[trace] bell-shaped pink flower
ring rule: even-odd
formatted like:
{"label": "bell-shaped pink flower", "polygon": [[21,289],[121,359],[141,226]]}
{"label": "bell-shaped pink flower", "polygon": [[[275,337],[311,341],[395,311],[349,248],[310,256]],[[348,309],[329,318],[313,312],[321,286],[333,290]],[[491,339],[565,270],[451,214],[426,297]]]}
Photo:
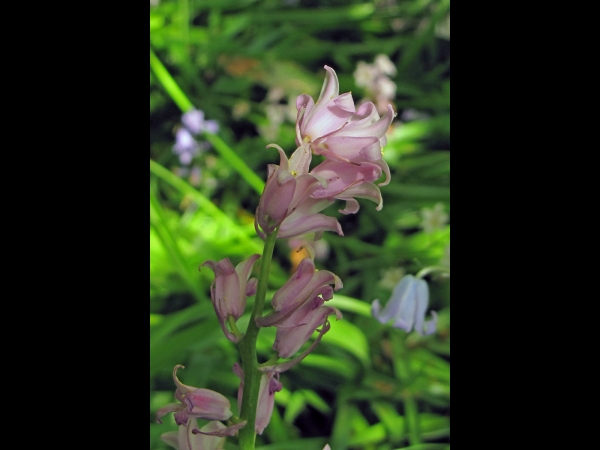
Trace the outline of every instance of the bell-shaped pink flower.
{"label": "bell-shaped pink flower", "polygon": [[280,165],[269,165],[269,175],[255,215],[255,227],[257,232],[262,239],[279,227],[278,238],[293,237],[311,232],[336,231],[343,236],[341,227],[336,219],[318,213],[333,202],[329,200],[315,201],[310,196],[314,191],[327,185],[323,179],[308,173],[311,157],[310,149],[301,146],[294,152],[289,160],[281,147],[272,144],[267,147],[274,147],[280,152]]}
{"label": "bell-shaped pink flower", "polygon": [[326,160],[313,169],[311,173],[320,177],[327,181],[327,186],[314,191],[312,197],[316,199],[334,198],[346,201],[346,208],[339,211],[344,214],[355,213],[359,210],[358,202],[354,198],[366,198],[378,204],[376,210],[381,210],[383,203],[380,190],[373,182],[380,178],[382,174],[382,169],[379,164],[364,162],[359,165],[341,161],[333,160]]}
{"label": "bell-shaped pink flower", "polygon": [[[279,373],[270,372],[262,375],[259,388],[255,426],[255,430],[258,434],[262,433],[269,423],[271,418],[274,406],[274,397],[275,393],[281,391],[283,386],[279,381]],[[243,370],[239,364],[235,363],[233,367],[233,371],[241,380],[238,392],[238,408],[241,413],[242,400],[244,385],[243,381],[244,377]]]}
{"label": "bell-shaped pink flower", "polygon": [[313,142],[318,138],[334,132],[344,125],[349,118],[355,113],[355,108],[351,93],[345,93],[339,96],[339,84],[337,76],[334,70],[328,66],[324,66],[326,71],[326,76],[319,96],[316,103],[309,95],[305,94],[300,95],[297,99],[296,104],[298,111],[296,127],[296,144],[299,146]]}
{"label": "bell-shaped pink flower", "polygon": [[221,394],[211,390],[193,387],[182,384],[177,377],[176,373],[179,368],[185,368],[181,365],[176,365],[173,371],[173,378],[176,386],[175,397],[181,404],[172,403],[165,406],[157,411],[156,418],[157,422],[162,423],[161,418],[169,412],[175,412],[174,416],[175,420],[178,425],[186,425],[190,418],[199,418],[209,420],[227,420],[232,416],[231,407],[229,400]]}
{"label": "bell-shaped pink flower", "polygon": [[[343,287],[342,281],[334,273],[324,270],[315,270],[314,261],[310,258],[304,258],[300,263],[296,272],[274,295],[272,300],[272,304],[274,311],[266,316],[256,319],[257,325],[261,327],[270,326],[277,326],[283,323],[297,310],[305,305],[306,303],[314,301],[318,296],[325,300],[330,300],[333,296],[333,292]],[[333,288],[329,285],[334,284]]]}
{"label": "bell-shaped pink flower", "polygon": [[238,338],[227,328],[226,323],[229,316],[233,316],[236,321],[244,312],[246,304],[246,297],[255,295],[257,284],[257,278],[249,279],[253,266],[256,261],[261,255],[255,254],[243,261],[234,268],[230,260],[226,258],[218,262],[209,260],[200,265],[210,267],[216,275],[211,285],[211,299],[217,316],[223,330],[228,339],[234,342],[238,342]]}
{"label": "bell-shaped pink flower", "polygon": [[325,326],[327,319],[329,315],[335,314],[338,320],[342,318],[342,314],[337,308],[323,305],[325,299],[316,297],[296,310],[286,319],[276,325],[277,329],[276,339],[273,348],[281,358],[289,358],[293,356],[312,335],[315,330],[318,326]]}

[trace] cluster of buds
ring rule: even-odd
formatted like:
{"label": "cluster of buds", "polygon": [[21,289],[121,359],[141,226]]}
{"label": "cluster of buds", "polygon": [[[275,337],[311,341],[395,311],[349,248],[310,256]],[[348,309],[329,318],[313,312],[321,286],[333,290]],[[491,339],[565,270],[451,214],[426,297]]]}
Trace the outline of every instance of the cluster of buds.
{"label": "cluster of buds", "polygon": [[[315,232],[315,239],[320,238],[324,231],[332,231],[344,236],[338,220],[320,212],[339,199],[346,202],[340,213],[353,214],[359,210],[358,198],[370,199],[381,209],[383,204],[379,187],[390,183],[390,170],[383,158],[382,148],[387,142],[385,135],[395,115],[389,104],[382,118],[373,103],[366,103],[356,108],[350,92],[339,95],[339,83],[335,70],[325,65],[326,77],[317,101],[305,93],[297,97],[296,141],[297,147],[289,159],[282,148],[274,144],[267,146],[278,150],[280,158],[279,165],[269,165],[267,181],[255,214],[255,229],[261,238],[296,238]],[[308,247],[310,256],[303,259],[292,276],[274,295],[271,301],[272,311],[261,317],[254,317],[256,327],[275,327],[277,331],[273,346],[276,356],[259,367],[261,374],[254,431],[260,434],[269,423],[274,405],[274,395],[283,388],[278,375],[296,365],[313,350],[330,327],[329,317],[342,318],[341,311],[325,304],[343,284],[338,276],[326,270],[317,270],[314,263],[314,252]],[[234,433],[246,423],[233,417],[227,399],[218,393],[182,385],[175,375],[178,365],[173,373],[177,389],[175,395],[181,404],[170,404],[160,410],[158,419],[168,412],[175,412],[175,420],[181,427],[179,434],[171,433],[164,440],[172,445],[176,440],[190,442],[193,436],[209,436],[214,440]],[[234,343],[239,343],[244,337],[235,324],[245,311],[247,298],[257,292],[257,280],[249,277],[259,255],[255,254],[234,267],[230,260],[206,261],[202,265],[210,268],[215,276],[210,289],[212,303],[225,336]],[[237,363],[232,370],[242,380],[238,392],[238,403],[241,408],[244,385],[244,371]],[[200,430],[195,423],[198,418],[214,421],[230,420],[230,426],[211,422]],[[321,155],[325,160],[311,170],[312,155]],[[310,346],[298,354],[304,345],[320,327],[319,335]],[[385,181],[375,184],[385,174]]]}

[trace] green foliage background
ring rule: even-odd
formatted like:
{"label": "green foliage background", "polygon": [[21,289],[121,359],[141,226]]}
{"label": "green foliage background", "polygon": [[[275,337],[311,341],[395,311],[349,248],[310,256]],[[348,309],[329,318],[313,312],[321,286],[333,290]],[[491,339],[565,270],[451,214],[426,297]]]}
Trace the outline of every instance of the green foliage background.
{"label": "green foliage background", "polygon": [[[392,291],[380,282],[386,269],[401,268],[412,275],[425,266],[449,262],[449,224],[427,234],[422,228],[422,210],[438,203],[449,213],[450,134],[449,103],[449,0],[316,1],[234,0],[171,0],[150,7],[150,47],[194,105],[220,124],[218,137],[208,137],[214,146],[193,161],[203,172],[199,183],[193,187],[188,177],[178,176],[179,159],[173,153],[174,131],[180,123],[181,111],[151,69],[150,85],[150,449],[167,449],[159,435],[177,428],[170,415],[161,426],[153,421],[157,409],[173,400],[172,368],[179,363],[187,367],[178,373],[185,384],[217,390],[229,398],[236,414],[238,379],[230,370],[238,359],[237,348],[222,335],[210,301],[209,288],[213,275],[210,270],[197,271],[201,262],[229,257],[235,265],[253,253],[262,253],[262,241],[254,235],[253,216],[259,197],[256,184],[226,153],[230,148],[249,171],[266,180],[267,163],[278,164],[277,151],[264,147],[273,141],[290,153],[295,149],[293,121],[284,121],[268,140],[259,132],[269,125],[266,106],[268,90],[279,89],[284,100],[306,92],[317,98],[324,76],[323,64],[331,65],[338,74],[341,92],[352,91],[356,104],[367,94],[355,84],[353,73],[359,61],[372,63],[377,54],[386,54],[397,66],[397,94],[392,103],[398,115],[389,134],[384,156],[392,171],[392,183],[382,188],[385,208],[377,213],[374,204],[363,200],[358,214],[342,216],[335,205],[325,212],[338,217],[346,237],[328,233],[322,239],[331,247],[327,260],[317,261],[317,267],[335,272],[345,284],[330,303],[342,310],[345,319],[335,322],[315,351],[297,366],[281,375],[284,390],[276,395],[276,407],[270,424],[257,442],[262,449],[319,450],[328,442],[332,449],[449,449],[449,279],[434,275],[427,277],[431,291],[430,308],[439,313],[438,331],[434,336],[422,337],[389,328],[370,317],[370,305],[376,297],[386,302]],[[277,242],[270,285],[273,292],[289,277],[292,256],[286,242]],[[263,329],[259,339],[259,353],[266,361],[270,356],[275,329]],[[236,438],[230,438],[225,448],[236,448]]]}

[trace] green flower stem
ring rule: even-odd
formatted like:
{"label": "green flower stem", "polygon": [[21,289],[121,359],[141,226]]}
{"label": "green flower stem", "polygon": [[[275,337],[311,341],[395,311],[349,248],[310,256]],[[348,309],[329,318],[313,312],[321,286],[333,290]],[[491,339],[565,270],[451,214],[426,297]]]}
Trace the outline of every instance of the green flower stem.
{"label": "green flower stem", "polygon": [[262,316],[266,294],[271,261],[278,231],[278,227],[272,234],[267,235],[261,260],[261,265],[253,310],[245,336],[239,343],[244,375],[244,387],[240,419],[248,422],[239,432],[239,450],[255,450],[255,427],[258,397],[261,378],[262,374],[259,371],[256,350],[257,337],[260,329],[256,324],[255,319]]}
{"label": "green flower stem", "polygon": [[450,274],[450,270],[448,267],[442,266],[428,266],[430,267],[426,267],[418,272],[415,277],[418,279],[421,279],[427,275],[431,273],[438,272],[449,274]]}
{"label": "green flower stem", "polygon": [[[265,184],[232,149],[221,139],[216,135],[209,133],[204,133],[204,138],[211,143],[220,154],[242,177],[258,194],[262,194]],[[150,49],[150,66],[156,76],[171,98],[184,113],[194,108],[193,104],[184,93],[171,75],[153,51],[154,50]]]}
{"label": "green flower stem", "polygon": [[411,446],[421,444],[422,442],[420,428],[420,423],[417,405],[413,393],[406,387],[411,381],[411,377],[408,354],[406,347],[406,335],[403,331],[394,329],[392,332],[392,344],[394,351],[394,371],[397,378],[400,379],[405,390],[403,398],[406,422]]}

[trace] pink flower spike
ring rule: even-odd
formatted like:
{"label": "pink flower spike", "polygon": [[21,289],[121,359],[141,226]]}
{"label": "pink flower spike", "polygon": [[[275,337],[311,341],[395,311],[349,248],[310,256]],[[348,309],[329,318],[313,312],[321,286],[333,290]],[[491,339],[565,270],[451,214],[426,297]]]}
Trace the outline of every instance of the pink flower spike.
{"label": "pink flower spike", "polygon": [[246,297],[254,295],[256,288],[256,279],[248,280],[254,264],[261,255],[255,254],[243,261],[234,268],[230,260],[226,258],[217,262],[209,260],[203,263],[201,266],[208,266],[215,274],[215,278],[211,285],[211,299],[218,319],[223,331],[228,339],[234,342],[239,340],[227,327],[226,323],[229,316],[233,316],[236,321],[243,314],[246,306]]}

